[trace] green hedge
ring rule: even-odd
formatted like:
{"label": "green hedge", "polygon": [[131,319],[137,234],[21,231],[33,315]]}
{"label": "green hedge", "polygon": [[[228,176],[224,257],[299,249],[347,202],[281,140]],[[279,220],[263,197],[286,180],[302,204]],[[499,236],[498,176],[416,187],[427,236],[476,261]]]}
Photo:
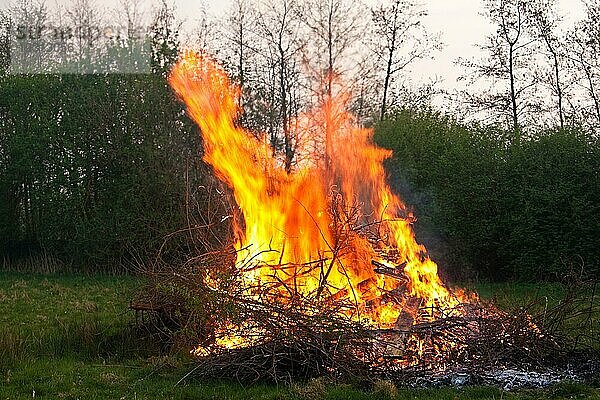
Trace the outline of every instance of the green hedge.
{"label": "green hedge", "polygon": [[[103,270],[120,270],[134,262],[143,263],[152,259],[166,235],[188,225],[224,215],[224,203],[215,190],[201,190],[202,185],[212,185],[214,179],[200,159],[201,143],[197,130],[161,75],[54,76],[0,76],[0,255],[12,260],[42,252],[72,265]],[[576,129],[546,131],[513,144],[502,130],[462,124],[435,112],[399,111],[376,128],[376,142],[395,151],[386,166],[393,185],[418,216],[417,233],[446,273],[460,279],[467,277],[491,279],[552,280],[570,268],[582,268],[589,274],[600,273],[600,208],[600,144],[597,138]],[[172,244],[176,249],[197,246],[186,232]],[[185,204],[193,206],[191,219]],[[218,227],[224,236],[228,234],[226,227]]]}
{"label": "green hedge", "polygon": [[496,129],[462,124],[434,112],[399,111],[376,128],[376,142],[394,151],[394,156],[387,164],[392,183],[409,204],[413,204],[418,217],[417,232],[420,239],[430,246],[432,255],[437,256],[446,272],[461,278],[467,275],[496,280],[513,279],[528,280],[555,279],[571,268],[581,269],[589,275],[598,274],[600,261],[600,142],[591,134],[585,134],[577,129],[543,131],[516,144],[508,140],[509,133]]}
{"label": "green hedge", "polygon": [[186,170],[193,184],[203,180],[200,159],[201,145],[197,129],[185,115],[182,107],[169,88],[165,78],[159,75],[66,75],[0,76],[0,254],[13,260],[43,251],[70,264],[102,269],[117,270],[134,262],[145,260],[154,255],[165,234],[179,229],[185,224],[182,206],[186,183]]}

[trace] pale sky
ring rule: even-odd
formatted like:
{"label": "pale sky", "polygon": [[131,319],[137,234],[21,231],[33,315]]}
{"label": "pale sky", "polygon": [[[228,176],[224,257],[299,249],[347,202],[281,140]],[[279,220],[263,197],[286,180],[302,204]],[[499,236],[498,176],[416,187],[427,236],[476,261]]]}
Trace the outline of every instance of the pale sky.
{"label": "pale sky", "polygon": [[[425,0],[421,2],[427,7],[429,14],[425,22],[430,32],[440,32],[445,47],[434,60],[421,63],[412,70],[419,72],[424,77],[433,77],[438,75],[444,78],[443,87],[452,88],[456,85],[456,79],[463,71],[453,63],[458,57],[469,58],[475,57],[479,54],[476,44],[482,43],[486,35],[492,32],[495,28],[489,23],[485,17],[480,15],[483,10],[481,0]],[[565,25],[569,25],[584,17],[584,9],[580,0],[557,0],[559,13],[565,15]]]}
{"label": "pale sky", "polygon": [[[413,65],[410,75],[413,80],[419,82],[426,82],[436,77],[442,78],[441,87],[451,90],[457,87],[456,81],[462,70],[453,63],[458,57],[469,58],[478,56],[478,50],[475,45],[482,42],[485,36],[495,28],[480,14],[483,10],[481,0],[420,0],[420,2],[429,13],[424,22],[430,33],[439,32],[445,46],[443,50],[439,52],[433,61],[427,60]],[[558,11],[565,16],[565,25],[571,24],[584,16],[584,10],[581,0],[555,0],[558,5]],[[202,2],[195,0],[174,0],[184,19],[193,20],[194,13],[201,9]],[[231,4],[231,0],[205,1],[210,13],[218,15],[226,11]],[[364,4],[371,5],[379,4],[378,0],[363,0]]]}
{"label": "pale sky", "polygon": [[[415,82],[425,82],[438,76],[443,79],[440,83],[442,87],[450,90],[456,88],[456,79],[461,73],[461,69],[453,64],[458,57],[471,58],[479,55],[475,44],[483,42],[484,38],[493,28],[480,13],[482,9],[482,0],[420,0],[429,13],[424,22],[430,33],[439,32],[445,47],[436,57],[433,61],[423,61],[413,66],[410,76]],[[208,0],[204,1],[192,0],[167,0],[175,5],[179,15],[189,27],[200,15],[204,4],[211,15],[222,15],[230,6],[232,0]],[[583,6],[581,0],[556,0],[560,13],[566,16],[565,24],[567,25],[583,17]],[[99,3],[109,7],[113,7],[120,1],[116,0],[95,0]],[[69,2],[64,0],[47,0],[48,4],[58,3],[63,4]],[[378,4],[377,0],[362,0],[368,5]],[[12,0],[0,0],[0,7],[3,7]],[[153,4],[158,0],[147,0],[149,4]]]}

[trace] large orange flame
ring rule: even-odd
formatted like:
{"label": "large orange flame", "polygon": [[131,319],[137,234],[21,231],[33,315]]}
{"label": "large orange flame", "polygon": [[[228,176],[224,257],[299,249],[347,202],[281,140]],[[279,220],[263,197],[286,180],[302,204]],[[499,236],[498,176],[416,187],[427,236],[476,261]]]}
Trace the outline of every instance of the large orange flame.
{"label": "large orange flame", "polygon": [[[237,267],[242,269],[242,284],[253,289],[265,285],[278,285],[289,288],[302,295],[319,294],[346,298],[359,306],[361,317],[380,327],[393,327],[405,307],[397,301],[386,300],[386,294],[404,284],[407,297],[420,299],[421,305],[452,308],[462,301],[445,286],[438,276],[436,264],[426,256],[425,248],[416,242],[411,225],[413,218],[399,198],[393,194],[386,182],[382,162],[392,155],[390,151],[376,147],[372,142],[372,130],[361,128],[354,117],[345,109],[349,97],[340,87],[334,95],[325,96],[320,107],[295,119],[290,125],[295,127],[297,140],[294,168],[289,173],[261,135],[256,135],[236,125],[236,120],[240,114],[239,100],[240,90],[229,79],[222,67],[205,54],[187,52],[172,70],[169,82],[187,106],[189,113],[201,129],[205,149],[204,160],[212,166],[219,177],[230,186],[243,215],[244,224],[236,227],[239,231],[236,247],[238,251]],[[359,232],[377,221],[379,240],[375,242]],[[404,281],[393,274],[376,273],[372,262],[404,274]]]}

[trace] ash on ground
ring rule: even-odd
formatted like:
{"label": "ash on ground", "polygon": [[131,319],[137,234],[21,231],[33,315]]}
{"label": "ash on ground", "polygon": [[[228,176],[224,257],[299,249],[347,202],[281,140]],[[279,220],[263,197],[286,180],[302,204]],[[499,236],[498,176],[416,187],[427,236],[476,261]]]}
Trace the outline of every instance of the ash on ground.
{"label": "ash on ground", "polygon": [[406,386],[415,387],[435,387],[448,386],[461,387],[477,385],[489,385],[499,387],[505,390],[510,390],[524,388],[541,388],[567,381],[572,382],[591,382],[600,380],[600,358],[593,356],[588,358],[571,362],[567,362],[563,368],[548,369],[541,371],[512,368],[501,368],[494,370],[480,371],[476,372],[464,371],[440,372],[420,375],[404,381]]}

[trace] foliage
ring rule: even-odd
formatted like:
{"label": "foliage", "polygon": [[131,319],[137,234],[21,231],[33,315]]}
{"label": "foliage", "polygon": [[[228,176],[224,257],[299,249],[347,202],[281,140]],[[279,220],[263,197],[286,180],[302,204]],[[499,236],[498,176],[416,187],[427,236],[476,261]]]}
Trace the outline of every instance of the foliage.
{"label": "foliage", "polygon": [[199,162],[200,144],[197,131],[184,115],[181,107],[161,75],[39,75],[5,77],[0,88],[0,109],[4,117],[0,129],[0,249],[7,258],[19,258],[43,250],[67,262],[117,271],[135,259],[143,260],[155,253],[164,235],[182,227],[184,219],[183,200],[188,182],[198,184],[203,172]]}
{"label": "foliage", "polygon": [[571,269],[582,269],[592,277],[600,271],[597,241],[600,236],[600,224],[598,199],[600,195],[600,144],[597,139],[576,129],[543,131],[518,143],[512,143],[506,139],[510,133],[498,129],[464,125],[437,113],[426,111],[416,112],[400,111],[377,127],[376,142],[395,151],[388,164],[389,172],[397,189],[409,205],[416,204],[417,230],[431,246],[436,257],[457,277],[468,275],[499,280],[514,278],[525,280],[553,280]]}

